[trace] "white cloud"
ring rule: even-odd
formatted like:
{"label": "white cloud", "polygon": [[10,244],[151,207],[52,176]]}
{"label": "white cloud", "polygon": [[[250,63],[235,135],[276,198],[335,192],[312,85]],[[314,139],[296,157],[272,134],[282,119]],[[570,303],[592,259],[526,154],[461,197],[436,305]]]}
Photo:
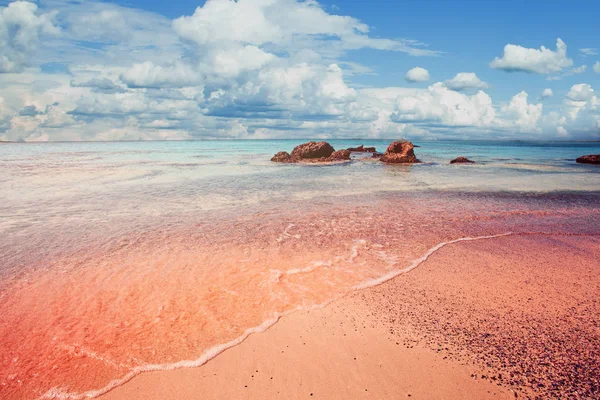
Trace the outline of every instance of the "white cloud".
{"label": "white cloud", "polygon": [[211,0],[196,9],[193,15],[181,17],[173,21],[173,28],[181,37],[205,48],[230,42],[260,46],[269,45],[290,53],[302,48],[309,48],[321,54],[338,54],[342,50],[365,48],[405,52],[415,56],[438,55],[438,52],[422,48],[422,44],[416,41],[373,38],[368,36],[369,29],[367,25],[352,17],[328,14],[317,1],[275,0],[241,0],[236,2],[228,0]]}
{"label": "white cloud", "polygon": [[[368,27],[353,17],[330,15],[316,1],[270,0],[208,1],[192,15],[172,21],[157,14],[102,2],[43,1],[34,14],[38,18],[59,11],[61,34],[45,41],[46,33],[39,31],[18,74],[0,74],[0,140],[93,140],[198,138],[357,137],[425,136],[429,137],[460,136],[527,137],[541,132],[568,137],[597,137],[598,99],[591,89],[573,87],[563,105],[543,116],[541,104],[528,104],[527,93],[521,92],[503,105],[500,98],[495,101],[484,91],[466,92],[458,91],[488,87],[473,73],[462,73],[447,81],[434,83],[425,89],[400,87],[363,88],[352,82],[356,76],[374,73],[368,66],[348,61],[345,55],[354,49],[363,48],[405,52],[414,55],[437,55],[416,41],[370,37]],[[567,66],[561,73],[571,72]]]}
{"label": "white cloud", "polygon": [[157,65],[150,61],[135,64],[120,75],[120,78],[127,86],[135,88],[151,88],[174,87],[183,87],[196,85],[201,82],[201,77],[198,71],[194,70],[189,66],[180,62],[165,66]]}
{"label": "white cloud", "polygon": [[38,47],[39,43],[44,35],[52,36],[59,34],[59,28],[54,25],[55,12],[43,13],[38,13],[38,7],[34,3],[23,1],[18,1],[9,4],[7,7],[0,7],[0,73],[15,72],[20,72],[28,64],[29,58]]}
{"label": "white cloud", "polygon": [[444,84],[446,87],[452,90],[461,91],[472,89],[484,89],[488,87],[488,84],[480,80],[475,73],[462,72],[457,74],[454,78],[445,81]]}
{"label": "white cloud", "polygon": [[543,90],[540,96],[540,99],[543,99],[551,97],[554,95],[553,92],[554,91],[550,88],[547,88]]}
{"label": "white cloud", "polygon": [[600,61],[598,61],[594,64],[593,68],[594,72],[599,73],[600,73]]}
{"label": "white cloud", "polygon": [[508,104],[502,107],[502,112],[507,120],[511,121],[514,126],[522,132],[535,132],[539,131],[538,122],[542,116],[543,104],[528,104],[528,95],[524,90],[514,96]]}
{"label": "white cloud", "polygon": [[416,67],[411,69],[406,73],[405,79],[410,82],[421,82],[428,81],[430,78],[428,70],[425,69],[420,67]]}
{"label": "white cloud", "polygon": [[245,71],[257,70],[277,58],[274,54],[268,53],[253,45],[247,45],[238,47],[231,49],[217,49],[212,56],[212,68],[222,76],[235,77]]}
{"label": "white cloud", "polygon": [[438,82],[432,85],[428,89],[411,96],[400,96],[396,101],[393,119],[398,122],[433,123],[440,123],[451,126],[485,126],[491,124],[495,117],[495,111],[490,97],[482,91],[470,96],[449,89],[443,84]]}
{"label": "white cloud", "polygon": [[342,72],[338,65],[332,64],[328,66],[313,65],[303,63],[292,66],[264,68],[242,85],[227,90],[221,89],[206,93],[206,107],[209,114],[227,116],[245,117],[267,116],[271,117],[300,118],[311,116],[328,116],[332,117],[341,115],[344,111],[356,98],[356,93],[354,89],[348,87],[344,81]]}
{"label": "white cloud", "polygon": [[518,45],[508,44],[504,47],[504,52],[502,58],[496,57],[490,64],[490,68],[500,69],[511,72],[516,71],[544,74],[549,74],[562,72],[566,68],[573,66],[573,61],[567,57],[567,45],[559,38],[556,43],[556,51],[553,51],[543,46],[539,49],[527,48]]}
{"label": "white cloud", "polygon": [[594,94],[594,90],[592,88],[589,84],[577,84],[572,86],[569,92],[567,93],[566,98],[572,101],[586,101],[592,98]]}
{"label": "white cloud", "polygon": [[577,84],[572,86],[570,90],[565,97],[563,104],[563,109],[561,114],[548,116],[551,123],[553,123],[559,118],[560,124],[570,136],[574,135],[576,136],[591,137],[596,139],[600,139],[600,99],[589,84]]}

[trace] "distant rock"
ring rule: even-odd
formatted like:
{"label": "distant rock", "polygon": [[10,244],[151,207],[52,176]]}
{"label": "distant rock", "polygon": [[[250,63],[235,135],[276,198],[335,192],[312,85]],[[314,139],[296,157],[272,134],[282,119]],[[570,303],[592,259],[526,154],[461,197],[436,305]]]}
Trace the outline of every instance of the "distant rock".
{"label": "distant rock", "polygon": [[411,142],[407,141],[395,141],[390,144],[383,155],[380,159],[380,161],[388,163],[418,163],[420,162],[416,157],[414,153],[414,146]]}
{"label": "distant rock", "polygon": [[578,158],[576,160],[577,163],[592,164],[600,164],[600,154],[595,154],[597,155],[585,155]]}
{"label": "distant rock", "polygon": [[323,141],[321,142],[316,142],[313,141],[296,146],[293,150],[291,154],[291,158],[296,159],[305,159],[328,158],[335,151],[333,147],[328,143]]}
{"label": "distant rock", "polygon": [[348,150],[337,150],[339,151],[335,151],[330,155],[329,159],[337,161],[348,160],[350,160],[350,156],[351,152]]}
{"label": "distant rock", "polygon": [[362,145],[359,146],[354,148],[348,148],[347,150],[351,152],[367,152],[374,153],[376,152],[376,148],[374,147],[365,147]]}
{"label": "distant rock", "polygon": [[291,155],[288,152],[282,151],[277,153],[271,158],[271,161],[276,162],[285,163],[289,163],[293,162]]}
{"label": "distant rock", "polygon": [[462,163],[463,164],[470,164],[475,163],[475,162],[463,156],[460,156],[450,161],[450,164]]}

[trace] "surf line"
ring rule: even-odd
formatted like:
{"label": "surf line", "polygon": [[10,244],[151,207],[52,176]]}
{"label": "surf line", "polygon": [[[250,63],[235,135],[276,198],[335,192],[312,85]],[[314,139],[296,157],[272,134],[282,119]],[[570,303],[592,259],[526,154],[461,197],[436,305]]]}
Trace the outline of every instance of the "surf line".
{"label": "surf line", "polygon": [[303,307],[299,306],[283,313],[276,313],[272,318],[268,319],[258,326],[247,329],[241,336],[228,342],[214,346],[208,349],[197,360],[187,360],[166,364],[152,364],[135,367],[122,378],[114,379],[102,388],[81,393],[70,393],[58,388],[52,388],[38,399],[46,399],[74,400],[96,398],[128,382],[136,376],[145,372],[165,371],[186,368],[200,367],[226,350],[240,344],[252,334],[264,332],[279,321],[279,319],[297,311],[310,311],[323,308],[355,291],[380,285],[398,276],[409,272],[420,266],[435,253],[446,246],[457,243],[492,239],[510,236],[525,236],[530,235],[553,236],[599,236],[595,234],[580,234],[556,233],[537,231],[539,232],[508,232],[492,235],[469,237],[464,237],[439,243],[431,248],[421,257],[415,260],[405,268],[395,270],[383,276],[352,287],[348,291],[333,298],[321,304],[310,307]]}
{"label": "surf line", "polygon": [[354,290],[359,290],[380,285],[385,282],[398,276],[409,272],[416,268],[429,259],[429,257],[444,247],[455,243],[490,239],[514,235],[515,233],[511,232],[501,233],[501,234],[482,236],[460,238],[449,241],[439,243],[430,249],[421,257],[415,260],[408,266],[402,269],[392,271],[384,276],[363,283],[353,287]]}

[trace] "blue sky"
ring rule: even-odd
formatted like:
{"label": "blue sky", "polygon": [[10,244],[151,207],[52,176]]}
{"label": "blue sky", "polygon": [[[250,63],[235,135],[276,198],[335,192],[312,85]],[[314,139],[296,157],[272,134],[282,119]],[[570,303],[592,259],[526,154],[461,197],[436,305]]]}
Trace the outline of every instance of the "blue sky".
{"label": "blue sky", "polygon": [[323,137],[387,137],[557,139],[600,140],[600,30],[597,26],[600,3],[595,1],[377,1],[215,0],[204,2],[121,1],[117,2],[47,0],[38,2],[0,2],[0,140],[82,140]]}

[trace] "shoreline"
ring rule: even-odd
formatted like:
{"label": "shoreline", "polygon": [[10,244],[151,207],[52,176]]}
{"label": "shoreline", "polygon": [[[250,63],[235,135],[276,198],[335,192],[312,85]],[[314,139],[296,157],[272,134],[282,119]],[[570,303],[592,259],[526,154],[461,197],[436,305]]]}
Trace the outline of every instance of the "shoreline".
{"label": "shoreline", "polygon": [[[2,294],[7,300],[4,305],[5,346],[15,355],[3,357],[6,378],[2,385],[24,395],[40,381],[35,397],[74,398],[101,394],[96,388],[109,388],[131,378],[127,386],[137,379],[142,371],[199,365],[225,348],[240,342],[243,336],[271,325],[271,316],[326,303],[333,298],[360,296],[348,292],[366,285],[381,287],[398,285],[405,277],[381,283],[421,264],[417,271],[402,276],[422,275],[419,270],[450,249],[506,239],[484,240],[513,231],[517,242],[542,234],[588,241],[582,234],[598,234],[594,197],[579,195],[528,196],[459,194],[441,198],[431,193],[426,195],[405,195],[385,194],[363,198],[358,206],[350,197],[341,202],[303,203],[303,207],[291,210],[284,208],[231,216],[225,212],[215,212],[223,218],[206,225],[202,221],[171,225],[172,229],[144,233],[131,240],[129,234],[120,234],[117,240],[76,252],[74,259],[58,258],[54,267],[31,271],[8,285]],[[387,327],[374,337],[378,344],[389,331],[398,331],[399,327]],[[46,352],[40,363],[28,354]],[[430,277],[431,285],[420,285],[434,289],[441,283]],[[364,307],[358,307],[351,314],[365,316]],[[64,332],[65,321],[74,325],[70,332]],[[369,293],[379,290],[372,287],[355,293]],[[378,304],[386,301],[384,296],[371,303]],[[27,342],[21,339],[30,332]],[[473,236],[480,239],[467,243]],[[208,349],[199,354],[195,349]]]}
{"label": "shoreline", "polygon": [[[497,389],[502,381],[502,375],[500,369],[488,368],[491,372],[485,371],[480,362],[467,361],[465,365],[463,359],[471,359],[478,354],[471,354],[463,349],[462,359],[454,359],[449,354],[455,354],[459,346],[455,345],[454,348],[447,348],[441,352],[445,356],[439,356],[440,350],[433,349],[431,345],[415,345],[415,343],[422,343],[429,339],[425,336],[413,333],[410,335],[405,334],[412,329],[406,324],[401,323],[390,330],[386,331],[390,326],[376,322],[369,315],[381,314],[381,310],[375,313],[370,309],[368,304],[374,306],[378,301],[371,300],[365,307],[365,304],[357,304],[355,299],[366,296],[381,296],[380,290],[394,290],[389,287],[399,286],[395,282],[411,275],[419,275],[420,268],[410,274],[403,274],[399,276],[375,286],[355,291],[345,296],[341,299],[336,300],[321,309],[310,311],[303,311],[295,312],[282,318],[275,324],[259,335],[251,335],[239,344],[226,350],[221,354],[207,363],[199,367],[190,369],[183,369],[172,371],[165,371],[140,374],[127,383],[110,391],[110,392],[100,397],[101,399],[137,398],[165,398],[165,390],[175,390],[174,386],[178,387],[185,383],[190,383],[191,379],[193,388],[179,388],[180,392],[172,393],[177,398],[192,398],[196,394],[203,393],[207,398],[223,398],[227,397],[222,391],[228,389],[217,384],[210,387],[210,391],[215,397],[211,397],[201,385],[195,379],[204,374],[203,370],[215,368],[218,370],[225,369],[224,371],[216,372],[217,376],[221,373],[230,376],[238,377],[242,380],[241,371],[242,367],[237,367],[235,362],[223,360],[219,361],[220,358],[248,357],[249,349],[254,346],[263,346],[263,351],[270,351],[268,348],[270,343],[285,339],[282,335],[289,339],[290,333],[299,322],[308,319],[308,322],[303,322],[309,326],[317,323],[316,319],[323,318],[333,321],[336,317],[338,322],[341,326],[349,324],[348,315],[353,314],[352,320],[357,318],[362,320],[363,329],[367,329],[367,325],[372,326],[368,330],[368,334],[372,343],[362,343],[362,347],[369,348],[369,346],[384,346],[382,343],[396,340],[396,347],[406,350],[395,355],[404,360],[412,359],[411,366],[419,362],[418,357],[414,360],[416,352],[429,361],[434,360],[434,367],[428,369],[428,373],[433,376],[437,374],[442,376],[437,376],[437,385],[443,376],[452,375],[451,381],[456,385],[459,381],[461,387],[468,387],[468,395],[474,395],[478,388],[484,387],[492,393],[490,388]],[[530,389],[527,385],[517,385],[509,384],[510,391],[503,387],[498,391],[494,391],[490,398],[504,398],[499,396],[509,396],[507,398],[511,398],[520,395],[528,396]],[[344,353],[327,354],[327,352],[335,350],[338,344],[328,341],[322,343],[328,350],[319,349],[319,351],[307,349],[309,353],[308,357],[316,357],[317,359],[342,357]],[[440,257],[444,258],[448,252],[452,254],[454,247],[460,248],[472,246],[472,244],[453,242],[454,246],[444,246],[439,249]],[[471,386],[471,381],[479,382],[483,379],[473,379],[473,373],[466,375],[464,371],[469,370],[477,370],[476,375],[484,377],[483,381],[489,380],[488,385]],[[256,364],[258,368],[265,368],[270,362],[267,356],[260,357],[248,361]],[[376,380],[369,383],[372,387],[374,385],[379,387],[379,389],[371,388],[370,393],[372,396],[374,391],[381,390],[382,385],[397,385],[397,382],[380,382]],[[339,365],[338,368],[347,369],[341,376],[357,373],[356,368],[349,364]],[[418,396],[418,392],[422,394],[427,393],[426,389],[430,384],[419,387],[415,386],[415,389],[403,388],[406,390],[412,390],[412,396]],[[582,236],[578,236],[579,240],[592,243],[592,247],[596,248],[599,241],[597,236],[588,236],[587,239],[582,239]],[[332,310],[341,308],[352,311],[344,318],[331,315],[336,313]],[[443,398],[464,398],[465,392],[460,393],[455,392],[456,397],[452,397],[449,391],[457,391],[457,388],[452,389],[448,387],[445,390],[444,395],[451,396]],[[423,267],[436,262],[437,250],[431,253],[431,262],[426,259],[422,261]],[[523,237],[527,235],[521,235],[510,237],[500,237],[500,240],[505,240],[512,239],[518,241],[524,241]],[[272,383],[267,381],[260,384],[260,392],[270,389]],[[299,392],[292,396],[289,392],[285,396],[281,395],[282,398],[298,398],[303,397]],[[340,394],[338,390],[333,392],[323,398],[344,398],[334,396]],[[304,338],[311,337],[318,342],[321,340],[311,336],[310,332],[304,332]],[[390,318],[391,313],[388,309],[388,312],[383,311],[383,319]],[[449,372],[454,369],[463,371],[458,375],[453,375]],[[548,237],[559,237],[568,238],[568,236],[560,235],[544,234]],[[335,337],[336,332],[331,332],[327,330],[328,328],[323,327],[326,335],[330,334]],[[246,398],[253,398],[252,395],[246,397],[247,393],[242,391],[237,394]],[[403,366],[394,364],[394,361],[390,359],[389,362],[394,365],[395,370]],[[390,332],[397,332],[404,331],[401,335],[390,335]],[[398,346],[401,341],[412,344],[405,346]],[[439,363],[443,361],[450,365],[450,369]],[[283,363],[283,360],[273,363],[272,367],[276,368],[279,362]],[[233,393],[229,393],[230,398],[238,398]],[[310,368],[302,373],[310,375]],[[271,393],[275,398],[282,393]],[[151,397],[157,393],[163,393],[158,397]],[[345,331],[342,335],[347,335],[351,332]],[[485,398],[480,393],[477,398]],[[338,373],[333,373],[337,375],[337,379],[341,379]],[[351,340],[359,340],[356,336]],[[404,371],[409,375],[412,371]],[[381,320],[381,315],[375,319]],[[357,376],[363,376],[364,371]],[[426,367],[419,364],[421,369]],[[354,332],[359,332],[357,327]],[[452,361],[447,361],[449,356]],[[248,389],[245,384],[243,389]],[[491,375],[494,379],[488,379]],[[392,390],[389,386],[386,390]],[[568,242],[569,239],[562,240]],[[416,351],[411,350],[416,347]],[[257,393],[257,398],[261,398]],[[187,392],[188,389],[193,392]],[[280,366],[285,369],[284,365]],[[139,394],[140,397],[135,396]]]}

